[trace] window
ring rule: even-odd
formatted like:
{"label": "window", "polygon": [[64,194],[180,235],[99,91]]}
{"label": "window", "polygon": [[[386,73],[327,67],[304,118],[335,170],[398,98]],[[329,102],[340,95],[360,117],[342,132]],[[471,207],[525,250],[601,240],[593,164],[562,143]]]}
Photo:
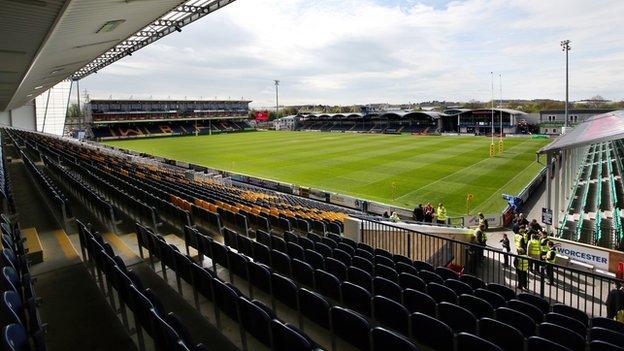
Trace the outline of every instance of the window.
{"label": "window", "polygon": [[44,93],[40,95],[35,99],[36,115],[36,130],[57,135],[62,135],[64,128],[71,86],[71,81],[66,80],[59,83]]}

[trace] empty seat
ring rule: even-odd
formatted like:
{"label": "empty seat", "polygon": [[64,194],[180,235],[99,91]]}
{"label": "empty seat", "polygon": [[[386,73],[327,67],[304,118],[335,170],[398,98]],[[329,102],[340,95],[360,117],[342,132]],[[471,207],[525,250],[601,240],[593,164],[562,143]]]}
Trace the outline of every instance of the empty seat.
{"label": "empty seat", "polygon": [[372,262],[365,258],[358,256],[354,256],[352,259],[351,265],[354,267],[360,268],[361,269],[372,275],[374,271],[374,265]]}
{"label": "empty seat", "polygon": [[258,289],[266,293],[270,293],[270,285],[271,273],[270,269],[266,266],[262,264],[250,261],[248,263],[248,269],[250,280],[250,286],[253,289]]}
{"label": "empty seat", "polygon": [[516,299],[512,299],[508,301],[507,306],[510,308],[523,313],[529,316],[534,320],[537,325],[542,322],[544,317],[543,312],[538,308],[531,304]]}
{"label": "empty seat", "polygon": [[468,284],[472,287],[473,290],[480,289],[478,288],[484,289],[486,288],[486,284],[479,278],[469,274],[464,274],[460,276],[460,280]]}
{"label": "empty seat", "polygon": [[589,319],[586,313],[576,308],[569,306],[561,304],[556,304],[552,306],[552,312],[559,313],[578,320],[587,327]]}
{"label": "empty seat", "polygon": [[338,260],[334,258],[330,257],[326,257],[325,260],[325,268],[324,270],[332,274],[337,277],[340,281],[342,281],[346,279],[347,266],[345,264]]}
{"label": "empty seat", "polygon": [[624,347],[621,347],[607,342],[601,341],[591,341],[589,344],[589,351],[624,351]]}
{"label": "empty seat", "polygon": [[299,312],[304,316],[315,323],[327,329],[330,329],[329,314],[330,304],[326,298],[319,294],[304,288],[300,288],[298,291],[299,305]]}
{"label": "empty seat", "polygon": [[332,274],[327,272],[323,270],[317,269],[315,272],[315,289],[323,295],[329,298],[336,300],[340,300],[340,282],[338,278]]}
{"label": "empty seat", "polygon": [[606,342],[617,345],[624,345],[624,334],[619,333],[605,328],[597,327],[592,327],[589,332],[589,340],[598,340]]}
{"label": "empty seat", "polygon": [[349,256],[353,256],[355,252],[355,247],[350,244],[349,244],[344,241],[338,243],[337,249],[339,249],[343,251],[349,255]]}
{"label": "empty seat", "polygon": [[456,279],[455,279],[450,278],[445,280],[444,285],[450,288],[459,296],[463,294],[473,295],[473,289],[468,284]]}
{"label": "empty seat", "polygon": [[[297,289],[298,291],[296,284],[289,278],[284,276],[277,273],[271,273],[271,294],[272,298],[279,301],[291,309],[298,310]],[[273,304],[275,306],[274,301]]]}
{"label": "empty seat", "polygon": [[417,312],[410,315],[411,325],[411,335],[418,343],[431,349],[437,351],[453,351],[453,344],[454,334],[451,328],[443,322],[433,317]]}
{"label": "empty seat", "polygon": [[517,296],[516,295],[514,290],[504,285],[495,283],[489,283],[491,284],[487,284],[487,290],[494,292],[500,295],[507,301],[513,299]]}
{"label": "empty seat", "polygon": [[398,275],[397,271],[393,268],[385,265],[383,264],[376,264],[375,267],[375,276],[379,276],[398,283]]}
{"label": "empty seat", "polygon": [[314,250],[320,254],[324,257],[331,257],[333,253],[333,251],[331,247],[321,242],[315,242],[315,245]]}
{"label": "empty seat", "polygon": [[285,324],[275,319],[271,323],[271,329],[273,338],[272,350],[277,351],[287,351],[298,350],[305,351],[314,349],[312,342],[300,331],[293,326]]}
{"label": "empty seat", "polygon": [[504,351],[524,351],[524,337],[519,330],[512,326],[490,318],[483,318],[478,321],[479,327],[479,336],[487,340],[500,347]]}
{"label": "empty seat", "polygon": [[377,255],[374,258],[374,263],[377,264],[381,264],[394,268],[395,266],[394,260],[391,258],[385,256]]}
{"label": "empty seat", "polygon": [[532,336],[527,339],[527,351],[542,351],[546,350],[551,351],[571,351],[570,349],[562,345],[539,336]]}
{"label": "empty seat", "polygon": [[503,351],[500,347],[489,341],[478,336],[468,333],[461,332],[457,336],[457,351]]}
{"label": "empty seat", "polygon": [[546,323],[539,324],[538,329],[538,334],[542,337],[559,344],[570,349],[574,351],[585,351],[585,338],[571,330],[551,323]]}
{"label": "empty seat", "polygon": [[383,256],[393,260],[393,254],[388,251],[384,249],[379,248],[375,248],[373,253],[374,253],[375,256]]}
{"label": "empty seat", "polygon": [[457,302],[457,296],[453,290],[441,284],[435,283],[428,283],[426,289],[427,293],[438,303],[443,302],[448,302],[456,304]]}
{"label": "empty seat", "polygon": [[532,318],[525,314],[509,308],[505,307],[500,307],[495,310],[496,321],[497,320],[510,325],[521,331],[524,337],[527,337],[535,335],[536,329],[536,325]]}
{"label": "empty seat", "polygon": [[495,309],[501,307],[506,307],[506,300],[499,294],[482,288],[478,288],[474,290],[474,295],[487,301],[492,305]]}
{"label": "empty seat", "polygon": [[475,296],[466,294],[458,296],[458,303],[461,307],[465,308],[474,314],[477,319],[484,318],[484,317],[493,318],[494,316],[494,308],[485,300]]}
{"label": "empty seat", "polygon": [[404,289],[408,288],[425,292],[426,288],[426,283],[418,276],[403,272],[399,274],[399,285]]}
{"label": "empty seat", "polygon": [[287,252],[291,259],[295,259],[304,260],[305,258],[305,251],[303,247],[296,243],[291,241],[290,241],[288,242],[287,243]]}
{"label": "empty seat", "polygon": [[409,339],[402,335],[387,329],[379,327],[374,327],[370,333],[371,337],[372,351],[390,350],[397,351],[417,351],[419,350]]}
{"label": "empty seat", "polygon": [[238,307],[240,312],[242,325],[245,330],[259,341],[265,345],[270,347],[271,320],[275,317],[271,314],[270,314],[264,309],[258,306],[259,302],[255,303],[241,296],[238,301]]}
{"label": "empty seat", "polygon": [[362,248],[357,248],[354,254],[354,256],[361,257],[366,259],[372,262],[375,260],[375,257],[373,253],[366,250],[360,249]]}
{"label": "empty seat", "polygon": [[436,303],[434,299],[430,296],[423,292],[411,289],[407,289],[403,290],[403,304],[409,311],[411,313],[417,312],[425,314],[432,317],[436,317]]}
{"label": "empty seat", "polygon": [[368,290],[372,292],[372,275],[367,272],[363,270],[352,266],[347,269],[347,280]]}
{"label": "empty seat", "polygon": [[441,276],[434,272],[426,270],[423,270],[419,271],[419,277],[424,280],[426,284],[433,283],[431,282],[436,283],[443,285],[444,281]]}
{"label": "empty seat", "polygon": [[305,253],[305,262],[306,262],[316,269],[324,269],[324,256],[319,253],[315,251],[306,248]]}
{"label": "empty seat", "polygon": [[619,322],[612,319],[607,318],[603,317],[594,317],[591,321],[591,327],[599,327],[607,329],[624,334],[624,323]]}
{"label": "empty seat", "polygon": [[451,279],[459,279],[459,274],[455,271],[449,268],[445,267],[436,267],[434,272],[441,276],[444,280]]}
{"label": "empty seat", "polygon": [[271,247],[273,250],[277,250],[282,252],[286,252],[287,251],[287,247],[286,242],[283,238],[280,237],[275,235],[271,235]]}
{"label": "empty seat", "polygon": [[346,307],[364,315],[370,317],[371,315],[371,300],[372,296],[369,291],[362,287],[357,285],[350,282],[341,282],[341,292],[342,302]]}
{"label": "empty seat", "polygon": [[337,248],[333,250],[332,255],[333,253],[333,258],[340,261],[341,262],[346,266],[350,266],[352,261],[352,255],[349,253],[339,248]]}
{"label": "empty seat", "polygon": [[[366,318],[359,314],[351,310],[341,307],[335,306],[330,309],[330,319],[331,323],[332,337],[338,337],[359,349],[365,351],[370,350],[370,342],[369,335],[370,325]],[[335,340],[331,343],[335,345]],[[334,346],[332,349],[336,349]]]}
{"label": "empty seat", "polygon": [[583,325],[580,321],[558,313],[551,312],[545,315],[545,321],[551,323],[567,328],[574,331],[580,335],[584,336],[588,333],[587,327]]}
{"label": "empty seat", "polygon": [[13,323],[4,327],[2,331],[2,339],[3,349],[9,351],[25,351],[30,349],[28,339],[28,335],[25,329],[22,325],[17,323]]}
{"label": "empty seat", "polygon": [[413,265],[419,272],[424,270],[427,271],[434,272],[435,270],[433,266],[427,262],[421,261],[415,260],[417,261],[413,261]]}
{"label": "empty seat", "polygon": [[371,299],[372,309],[372,317],[381,325],[407,335],[409,334],[409,311],[402,305],[398,302],[394,301],[383,296],[376,295]]}
{"label": "empty seat", "polygon": [[382,277],[373,277],[373,295],[379,295],[384,296],[395,301],[400,302],[401,300],[402,290],[400,286],[396,283]]}
{"label": "empty seat", "polygon": [[520,300],[530,304],[538,308],[542,311],[543,314],[550,312],[550,303],[545,299],[539,296],[533,294],[525,293],[518,293],[517,296],[518,300]]}
{"label": "empty seat", "polygon": [[305,262],[298,259],[293,259],[291,262],[292,274],[293,278],[300,284],[311,287],[315,286],[314,285],[314,268],[309,264]]}
{"label": "empty seat", "polygon": [[416,276],[418,275],[418,271],[413,265],[404,263],[405,262],[396,262],[395,266],[398,273],[408,273],[413,275]]}
{"label": "empty seat", "polygon": [[270,251],[271,251],[269,247],[259,242],[255,241],[253,243],[253,257],[255,261],[268,265],[272,264],[271,263],[271,256]]}
{"label": "empty seat", "polygon": [[289,256],[283,252],[275,250],[271,250],[270,252],[271,266],[274,271],[287,276],[292,276],[291,267],[291,261]]}
{"label": "empty seat", "polygon": [[446,302],[440,302],[437,307],[437,315],[438,319],[450,326],[456,333],[463,332],[476,333],[477,327],[477,319],[469,310],[454,304]]}

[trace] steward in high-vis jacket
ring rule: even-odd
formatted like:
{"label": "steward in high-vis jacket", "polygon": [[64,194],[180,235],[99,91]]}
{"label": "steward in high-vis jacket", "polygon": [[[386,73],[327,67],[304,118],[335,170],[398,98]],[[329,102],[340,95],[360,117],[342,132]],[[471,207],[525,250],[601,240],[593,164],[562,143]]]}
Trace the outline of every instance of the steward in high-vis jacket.
{"label": "steward in high-vis jacket", "polygon": [[447,220],[447,213],[446,209],[442,203],[439,203],[436,213],[437,217],[437,223],[440,224],[446,224]]}
{"label": "steward in high-vis jacket", "polygon": [[[534,259],[539,260],[541,259],[541,251],[540,242],[537,235],[533,234],[527,245],[528,256]],[[532,261],[530,265],[530,270],[535,271],[537,267],[536,266],[536,262]]]}

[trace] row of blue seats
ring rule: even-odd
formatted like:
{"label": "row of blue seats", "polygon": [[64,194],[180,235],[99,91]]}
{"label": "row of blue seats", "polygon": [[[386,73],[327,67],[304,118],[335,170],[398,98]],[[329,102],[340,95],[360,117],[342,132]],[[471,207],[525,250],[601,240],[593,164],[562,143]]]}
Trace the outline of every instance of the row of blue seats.
{"label": "row of blue seats", "polygon": [[[571,328],[581,336],[582,341],[587,333],[588,317],[583,312],[564,305],[551,306],[547,301],[537,296],[524,293],[518,294],[517,299],[513,290],[499,284],[488,284],[484,291],[485,284],[477,278],[464,275],[467,281],[475,286],[474,295],[470,285],[457,280],[457,273],[441,266],[435,270],[441,274],[432,273],[433,268],[422,262],[415,264],[422,269],[417,272],[415,267],[406,264],[404,259],[394,263],[392,259],[398,257],[378,249],[374,262],[382,261],[386,264],[375,263],[375,273],[381,267],[384,277],[377,277],[356,267],[350,267],[345,271],[346,265],[330,257],[329,246],[318,242],[313,243],[324,248],[325,253],[315,257],[325,257],[323,265],[312,266],[297,258],[288,259],[278,250],[269,251],[253,241],[251,258],[270,267],[279,274],[293,277],[294,281],[304,286],[313,287],[324,295],[364,315],[379,320],[374,314],[374,297],[378,294],[377,301],[384,301],[382,310],[391,311],[394,321],[400,325],[399,330],[405,333],[408,327],[408,313],[419,312],[444,321],[456,332],[477,332],[477,319],[496,317],[520,331],[523,338],[533,336],[543,322],[556,325],[543,327],[543,334],[546,330]],[[247,263],[241,253],[248,254],[246,247],[247,238],[230,233],[235,238],[226,238],[226,242],[237,248],[238,252],[225,248],[211,240],[209,245],[199,245],[199,255],[206,254],[215,262],[247,280],[257,280],[250,274],[259,271],[249,259]],[[615,331],[604,331],[603,327],[617,328],[618,324],[604,319],[596,319],[596,327],[590,334],[593,339],[617,340],[617,336],[610,338]],[[206,240],[201,234],[187,227],[185,238],[192,245],[196,242],[200,243]],[[273,236],[270,240],[277,249],[293,248],[297,247],[291,238],[285,245],[280,238]],[[375,251],[371,248],[365,250],[358,248],[361,252],[354,256],[355,261],[365,261],[363,251],[372,257]],[[399,279],[400,285],[396,285],[397,273],[388,267],[394,264],[403,268]],[[345,245],[342,250],[335,248],[333,252],[348,251]],[[444,316],[440,316],[440,306],[444,306]],[[358,271],[357,278],[351,277],[350,273]],[[442,285],[442,276],[447,277],[444,283],[448,286]],[[397,322],[396,316],[403,316],[401,321]],[[293,290],[285,294],[295,296]],[[203,246],[211,247],[207,253]],[[286,252],[303,252],[299,249]],[[298,238],[303,243],[307,238]],[[256,254],[257,249],[264,254]],[[563,342],[569,338],[560,338]],[[464,316],[462,321],[457,316]],[[193,233],[196,239],[192,241]],[[296,306],[293,300],[291,306]]]}
{"label": "row of blue seats", "polygon": [[78,229],[81,249],[84,259],[113,308],[117,310],[116,301],[119,301],[119,306],[124,324],[130,330],[129,320],[126,308],[132,312],[140,349],[146,350],[146,334],[151,338],[155,349],[159,351],[205,351],[210,349],[205,345],[197,344],[193,341],[187,328],[173,312],[167,313],[159,299],[150,289],[145,289],[140,279],[132,270],[128,269],[121,258],[115,254],[111,246],[97,233],[92,231],[84,224],[77,220]]}
{"label": "row of blue seats", "polygon": [[41,320],[38,309],[39,299],[35,292],[34,286],[35,280],[31,276],[29,263],[27,259],[27,250],[25,246],[25,239],[22,235],[18,225],[14,224],[9,218],[2,214],[0,221],[0,226],[2,233],[2,254],[0,258],[0,291],[2,298],[0,302],[0,327],[2,331],[2,340],[3,350],[12,351],[22,351],[31,350],[46,351],[45,336],[47,327]]}

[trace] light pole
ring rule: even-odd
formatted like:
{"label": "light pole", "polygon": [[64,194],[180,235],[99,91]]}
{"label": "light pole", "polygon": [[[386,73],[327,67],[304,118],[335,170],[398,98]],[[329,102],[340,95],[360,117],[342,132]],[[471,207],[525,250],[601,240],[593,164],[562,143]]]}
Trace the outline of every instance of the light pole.
{"label": "light pole", "polygon": [[490,157],[493,157],[495,153],[494,138],[494,83],[493,72],[491,72],[491,138],[490,153]]}
{"label": "light pole", "polygon": [[[503,153],[504,148],[503,141],[503,123],[502,114],[503,116],[502,107],[502,74],[499,73],[499,79],[500,95],[499,110],[500,108],[499,115],[500,128],[499,133],[499,153]],[[510,123],[511,121],[511,114],[510,116]]]}
{"label": "light pole", "polygon": [[274,80],[276,95],[276,119],[279,112],[279,85],[280,81],[278,80]]}
{"label": "light pole", "polygon": [[569,51],[571,50],[570,45],[570,40],[565,40],[560,43],[562,49],[565,53],[566,59],[566,76],[565,81],[566,85],[565,102],[565,116],[564,129],[562,132],[564,133],[568,126],[569,122],[568,110],[569,98]]}

